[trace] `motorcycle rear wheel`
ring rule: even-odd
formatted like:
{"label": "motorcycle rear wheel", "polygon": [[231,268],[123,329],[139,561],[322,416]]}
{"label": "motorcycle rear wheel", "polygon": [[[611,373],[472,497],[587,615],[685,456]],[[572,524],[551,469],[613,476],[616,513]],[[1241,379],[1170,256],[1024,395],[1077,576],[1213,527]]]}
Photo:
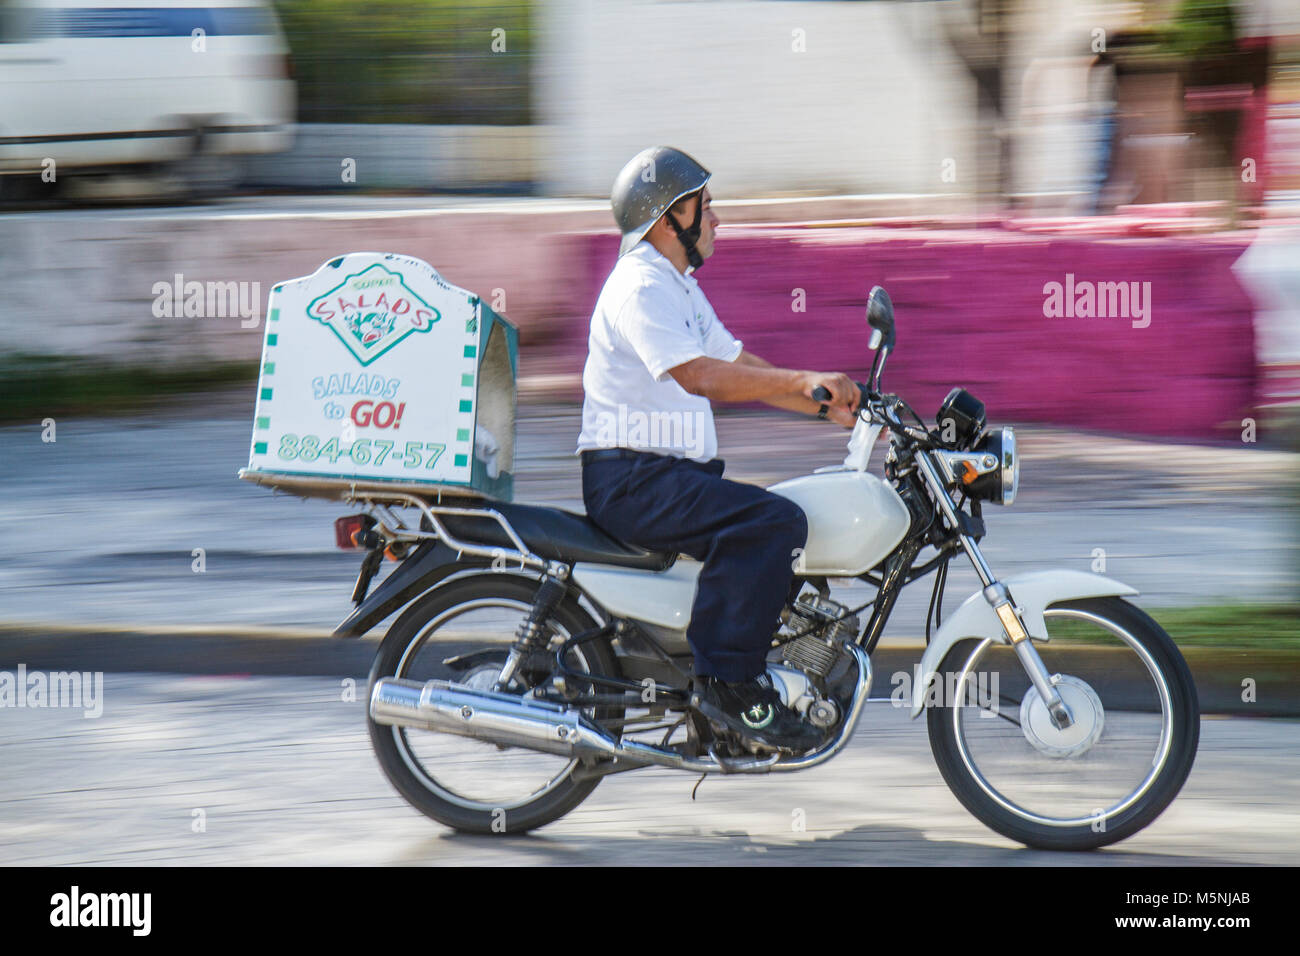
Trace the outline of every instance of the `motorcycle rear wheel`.
{"label": "motorcycle rear wheel", "polygon": [[[367,713],[367,722],[373,747],[385,776],[413,807],[445,826],[467,833],[522,833],[555,821],[581,804],[597,786],[601,778],[572,779],[580,761],[458,736],[378,724]],[[518,622],[526,616],[538,588],[537,581],[506,574],[482,574],[451,581],[421,597],[394,623],[381,643],[369,675],[370,691],[381,677],[395,677],[420,681],[439,678],[491,689],[513,639]],[[605,641],[597,639],[574,648],[566,659],[571,669],[619,677],[616,658]],[[566,597],[551,616],[552,648],[565,638],[598,626],[576,601]],[[479,663],[466,672],[445,664],[445,659],[466,648],[477,652]],[[583,711],[597,720],[621,717],[621,709],[606,706]],[[477,625],[462,623],[476,615]]]}
{"label": "motorcycle rear wheel", "polygon": [[931,748],[943,778],[963,806],[994,831],[1030,847],[1055,850],[1088,850],[1111,844],[1137,833],[1156,819],[1180,792],[1194,762],[1199,736],[1199,709],[1195,687],[1186,663],[1170,636],[1146,613],[1116,596],[1055,604],[1044,612],[1050,641],[1034,643],[1064,699],[1079,718],[1074,728],[1061,731],[1054,727],[1010,646],[987,639],[963,641],[951,648],[939,669],[944,699],[929,707],[927,717]]}

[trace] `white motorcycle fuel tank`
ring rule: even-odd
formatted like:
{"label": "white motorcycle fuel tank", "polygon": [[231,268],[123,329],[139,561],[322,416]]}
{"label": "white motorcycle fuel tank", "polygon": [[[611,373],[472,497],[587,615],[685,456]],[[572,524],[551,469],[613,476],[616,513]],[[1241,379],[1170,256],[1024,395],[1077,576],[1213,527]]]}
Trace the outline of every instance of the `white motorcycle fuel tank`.
{"label": "white motorcycle fuel tank", "polygon": [[[807,516],[809,528],[807,544],[793,565],[797,574],[851,577],[872,569],[900,543],[910,526],[910,510],[890,485],[865,471],[839,469],[803,476],[774,484],[767,489],[799,504]],[[683,648],[701,564],[681,557],[672,568],[660,573],[595,564],[576,563],[572,578],[612,614],[646,623],[656,638],[667,642],[666,649]]]}
{"label": "white motorcycle fuel tank", "polygon": [[910,525],[910,511],[891,485],[864,471],[844,469],[817,473],[792,479],[770,486],[767,490],[788,498],[800,505],[808,519],[809,531],[806,547],[794,567],[798,574],[849,577],[866,572],[883,560],[902,540]]}

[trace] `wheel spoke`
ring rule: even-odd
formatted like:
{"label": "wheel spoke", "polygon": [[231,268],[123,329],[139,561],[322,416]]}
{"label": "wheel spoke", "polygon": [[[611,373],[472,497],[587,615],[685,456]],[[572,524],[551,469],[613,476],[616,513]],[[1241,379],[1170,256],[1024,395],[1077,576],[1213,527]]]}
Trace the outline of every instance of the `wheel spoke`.
{"label": "wheel spoke", "polygon": [[[1163,656],[1174,645],[1154,624],[1137,628],[1118,599],[1097,599],[1049,608],[1045,615],[1052,641],[1035,643],[1074,718],[1070,727],[1057,727],[1010,647],[987,639],[945,665],[959,689],[978,682],[984,700],[958,700],[931,712],[931,740],[947,780],[968,807],[992,827],[1027,842],[1026,832],[1057,833],[1057,845],[1100,845],[1116,837],[1106,837],[1107,822],[1152,798],[1158,781],[1172,772],[1180,786],[1190,764],[1189,756],[1170,762],[1171,743],[1177,737],[1185,744],[1189,733],[1186,703],[1176,714],[1175,701],[1187,699],[1183,684],[1185,667],[1173,676],[1146,644],[1153,643]],[[1160,794],[1158,812],[1177,790]],[[1118,619],[1101,612],[1119,605]]]}
{"label": "wheel spoke", "polygon": [[[418,783],[447,802],[478,812],[498,812],[531,803],[564,783],[577,759],[532,751],[521,747],[502,748],[489,741],[415,729],[390,728],[402,760]],[[501,597],[465,601],[432,618],[409,643],[393,676],[419,681],[446,679],[478,689],[492,690],[519,623],[529,611],[528,602]],[[456,671],[443,663],[453,657],[469,660],[469,667]],[[589,667],[581,648],[570,657],[581,670]],[[472,657],[459,648],[467,643],[473,647]],[[562,640],[569,632],[555,625]],[[448,652],[456,644],[459,653]]]}

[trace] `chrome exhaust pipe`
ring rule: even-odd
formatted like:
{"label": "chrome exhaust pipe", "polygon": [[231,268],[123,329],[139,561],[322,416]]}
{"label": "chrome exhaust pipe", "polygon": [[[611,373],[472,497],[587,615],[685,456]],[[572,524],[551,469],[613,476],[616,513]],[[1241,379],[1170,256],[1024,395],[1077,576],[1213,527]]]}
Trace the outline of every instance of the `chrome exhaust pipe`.
{"label": "chrome exhaust pipe", "polygon": [[623,763],[628,767],[655,765],[699,773],[757,773],[801,770],[823,763],[841,751],[853,734],[868,696],[872,675],[869,657],[853,644],[846,645],[858,668],[858,680],[839,733],[821,749],[802,755],[743,758],[693,757],[637,741],[620,741],[588,720],[578,711],[552,702],[527,699],[491,691],[478,690],[443,680],[431,680],[424,683],[389,677],[377,681],[370,699],[370,716],[378,724],[409,727],[474,738],[505,746],[516,746],[568,757],[596,757]]}
{"label": "chrome exhaust pipe", "polygon": [[840,731],[833,740],[819,750],[787,758],[772,766],[772,771],[797,771],[807,769],[825,762],[840,752],[852,737],[868,698],[873,676],[869,656],[856,644],[849,643],[844,645],[853,657],[858,670],[856,686],[847,711],[842,721]]}
{"label": "chrome exhaust pipe", "polygon": [[424,683],[389,677],[377,681],[370,698],[370,716],[378,724],[408,727],[475,738],[502,745],[522,747],[563,756],[618,755],[617,741],[582,717],[578,711],[557,704],[475,689],[443,680],[431,680]]}

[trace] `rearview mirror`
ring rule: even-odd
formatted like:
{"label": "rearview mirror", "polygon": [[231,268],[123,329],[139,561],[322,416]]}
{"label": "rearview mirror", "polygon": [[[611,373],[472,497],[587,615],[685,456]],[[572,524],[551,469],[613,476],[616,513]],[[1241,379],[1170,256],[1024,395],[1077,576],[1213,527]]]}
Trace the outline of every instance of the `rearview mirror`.
{"label": "rearview mirror", "polygon": [[874,286],[870,292],[867,307],[867,320],[873,331],[869,345],[873,351],[883,346],[891,351],[895,343],[895,326],[893,304],[888,294],[881,286]]}

